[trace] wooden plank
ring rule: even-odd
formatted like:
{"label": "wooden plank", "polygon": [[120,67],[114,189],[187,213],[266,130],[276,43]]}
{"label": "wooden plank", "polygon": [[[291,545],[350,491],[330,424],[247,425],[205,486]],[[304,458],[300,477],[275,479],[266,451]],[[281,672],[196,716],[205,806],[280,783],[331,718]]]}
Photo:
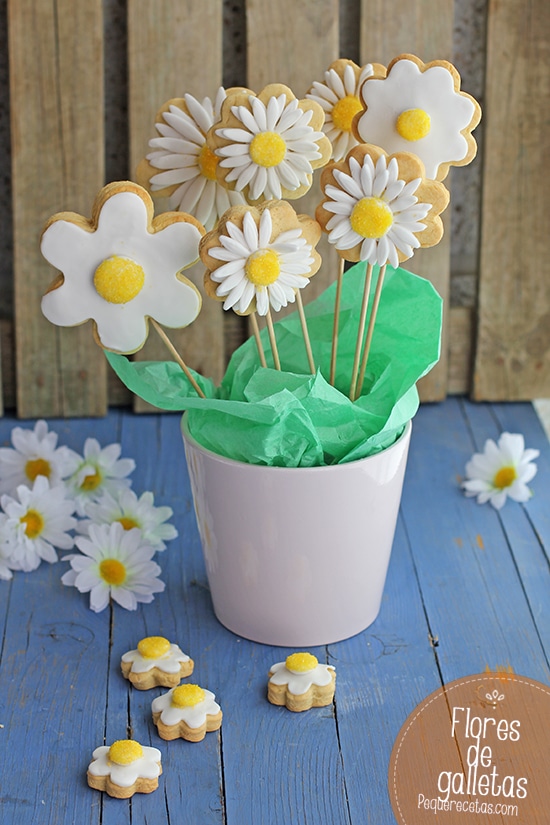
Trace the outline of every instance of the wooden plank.
{"label": "wooden plank", "polygon": [[474,323],[474,312],[471,308],[456,306],[449,309],[449,351],[448,391],[450,395],[468,394],[471,386],[472,368]]}
{"label": "wooden plank", "polygon": [[519,5],[512,0],[492,0],[489,4],[487,50],[487,76],[485,98],[484,154],[479,302],[479,315],[473,393],[475,399],[504,400],[531,399],[550,395],[550,280],[547,276],[547,216],[550,206],[547,178],[550,137],[547,126],[546,106],[540,104],[550,97],[550,72],[548,68],[547,52],[550,35],[550,7],[545,0],[533,0]]}
{"label": "wooden plank", "polygon": [[40,310],[40,299],[56,274],[40,255],[38,240],[44,221],[56,211],[70,210],[89,215],[93,198],[103,182],[103,91],[102,0],[75,4],[68,0],[9,0],[9,28],[13,190],[17,402],[18,414],[22,417],[37,415],[103,415],[106,408],[106,361],[93,340],[89,324],[69,330],[55,328],[44,319]]}
{"label": "wooden plank", "polygon": [[[214,98],[222,81],[222,0],[203,0],[200,4],[189,0],[165,0],[161,3],[151,3],[146,0],[130,0],[128,6],[130,176],[134,175],[138,163],[148,151],[148,140],[155,136],[155,115],[166,101],[189,93],[201,100],[205,95]],[[224,359],[223,311],[220,304],[205,298],[202,286],[204,267],[199,263],[185,273],[201,291],[204,300],[201,313],[190,329],[167,331],[187,365],[218,381],[223,373]],[[152,331],[147,344],[135,357],[140,360],[165,360],[170,357],[160,339]],[[151,410],[150,406],[136,398],[134,410],[138,411]]]}
{"label": "wooden plank", "polygon": [[[403,53],[414,53],[425,62],[436,59],[447,59],[452,61],[454,8],[454,0],[440,0],[435,14],[430,0],[362,0],[361,35],[361,62],[379,62],[386,65],[395,57]],[[418,383],[422,401],[442,400],[447,393],[448,379],[449,316],[448,309],[450,290],[450,218],[448,209],[443,218],[446,234],[436,248],[417,251],[412,259],[404,264],[407,269],[428,278],[434,285],[443,299],[444,309],[441,356],[438,365]],[[445,185],[450,186],[447,178]]]}

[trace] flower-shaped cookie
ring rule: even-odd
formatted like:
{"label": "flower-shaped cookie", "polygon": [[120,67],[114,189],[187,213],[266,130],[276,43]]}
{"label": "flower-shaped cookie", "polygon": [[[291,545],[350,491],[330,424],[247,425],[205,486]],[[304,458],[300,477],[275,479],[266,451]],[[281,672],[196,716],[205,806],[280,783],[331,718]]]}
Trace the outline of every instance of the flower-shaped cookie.
{"label": "flower-shaped cookie", "polygon": [[371,76],[384,77],[386,73],[385,67],[380,64],[367,64],[362,67],[347,59],[337,59],[324,74],[324,82],[315,81],[305,97],[320,103],[325,113],[325,121],[323,130],[331,142],[333,149],[332,158],[337,161],[343,159],[351,148],[358,143],[352,132],[353,118],[364,109],[359,96],[364,81]]}
{"label": "flower-shaped cookie", "polygon": [[95,789],[107,792],[110,796],[118,798],[129,798],[135,793],[150,793],[158,787],[158,777],[162,773],[161,760],[161,753],[157,748],[144,746],[134,740],[118,740],[110,746],[103,746],[96,748],[93,752],[93,760],[88,767],[87,774],[88,785]]}
{"label": "flower-shaped cookie", "polygon": [[121,658],[121,668],[123,676],[127,679],[137,688],[141,690],[146,690],[156,686],[171,687],[177,686],[182,678],[189,676],[193,672],[194,662],[188,655],[182,652],[179,646],[160,636],[152,636],[141,639],[138,643],[137,649],[128,651]]}
{"label": "flower-shaped cookie", "polygon": [[449,193],[442,183],[425,179],[422,162],[412,153],[397,153],[389,158],[379,146],[363,144],[351,150],[345,161],[329,165],[322,173],[321,184],[325,197],[316,210],[317,219],[342,258],[356,262],[360,260],[381,265],[388,263],[395,267],[412,256],[415,248],[433,246],[442,238],[443,225],[439,216],[449,202]]}
{"label": "flower-shaped cookie", "polygon": [[289,655],[284,662],[275,663],[269,671],[268,692],[268,700],[273,704],[287,707],[291,711],[299,712],[315,707],[321,707],[330,704],[334,698],[336,673],[333,666],[320,664],[315,656],[306,652],[300,652]]}
{"label": "flower-shaped cookie", "polygon": [[232,207],[221,219],[217,229],[207,233],[200,244],[200,256],[208,270],[205,277],[205,290],[210,297],[224,301],[224,310],[232,308],[239,314],[249,314],[254,311],[266,316],[271,306],[275,311],[295,301],[296,291],[306,286],[321,265],[321,258],[314,248],[322,234],[318,223],[306,215],[297,215],[291,205],[284,201],[271,200],[256,207]]}
{"label": "flower-shaped cookie", "polygon": [[389,153],[408,151],[418,155],[424,164],[427,177],[443,181],[451,165],[460,166],[467,165],[475,156],[478,147],[471,133],[481,118],[481,108],[474,98],[460,90],[460,76],[453,65],[443,60],[424,63],[413,55],[404,54],[390,62],[386,78],[368,78],[360,90],[366,111],[356,115],[353,126],[354,134],[360,142],[379,145]]}
{"label": "flower-shaped cookie", "polygon": [[153,218],[153,204],[147,191],[130,181],[107,184],[95,199],[91,221],[75,213],[64,212],[53,216],[48,222],[42,236],[41,249],[43,256],[61,272],[42,300],[42,310],[47,319],[58,326],[75,326],[93,318],[96,342],[104,348],[119,353],[131,353],[141,349],[147,337],[149,317],[168,327],[177,328],[190,324],[200,312],[201,295],[191,282],[180,274],[180,270],[193,264],[198,259],[198,245],[204,230],[197,220],[184,213],[172,212]]}
{"label": "flower-shaped cookie", "polygon": [[324,120],[323,108],[313,100],[297,100],[289,88],[280,84],[270,84],[257,96],[247,91],[230,91],[222,105],[220,121],[214,124],[207,136],[207,144],[221,159],[217,167],[218,177],[226,187],[243,193],[248,202],[274,198],[298,198],[311,187],[313,169],[325,165],[332,152],[330,141],[321,130]]}
{"label": "flower-shaped cookie", "polygon": [[222,712],[219,705],[215,701],[215,695],[210,691],[193,684],[181,685],[154,699],[152,703],[153,722],[157,726],[159,734],[165,741],[180,738],[193,742],[201,741],[205,736],[207,732],[218,730],[222,722]]}
{"label": "flower-shaped cookie", "polygon": [[240,192],[228,190],[217,181],[216,170],[218,158],[206,144],[206,133],[220,117],[221,105],[226,96],[226,90],[220,86],[213,104],[207,96],[201,102],[189,94],[185,94],[183,99],[173,99],[164,104],[156,117],[156,128],[159,135],[148,142],[152,150],[138,166],[136,179],[155,195],[169,198],[169,207],[194,215],[208,230],[215,226],[220,216],[231,206],[246,201]]}

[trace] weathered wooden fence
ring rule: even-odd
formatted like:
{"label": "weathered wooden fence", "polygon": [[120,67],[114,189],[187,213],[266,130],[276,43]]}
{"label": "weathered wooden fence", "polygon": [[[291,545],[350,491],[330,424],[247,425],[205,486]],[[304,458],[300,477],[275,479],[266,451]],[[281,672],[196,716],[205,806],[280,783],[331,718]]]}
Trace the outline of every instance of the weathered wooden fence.
{"label": "weathered wooden fence", "polygon": [[[463,37],[460,54],[453,55],[460,20],[468,17],[481,42],[483,126],[476,134],[481,150],[475,163],[481,186],[461,205],[479,239],[472,264],[478,283],[477,298],[464,306],[450,304],[452,236],[450,213],[444,240],[437,248],[416,254],[409,267],[431,279],[445,299],[445,335],[441,362],[422,383],[422,398],[436,401],[450,392],[467,392],[477,399],[526,399],[550,395],[550,279],[546,257],[548,241],[550,133],[547,127],[550,84],[550,4],[545,0],[264,0],[109,0],[7,0],[10,94],[14,310],[3,326],[5,404],[15,404],[19,417],[101,415],[109,404],[128,399],[110,376],[101,350],[94,343],[88,326],[59,330],[41,318],[40,298],[54,274],[40,256],[37,240],[46,217],[64,208],[89,215],[93,197],[115,164],[109,157],[118,135],[125,154],[118,177],[132,176],[153,134],[154,115],[164,101],[188,91],[196,96],[213,95],[219,85],[241,83],[258,90],[268,82],[288,83],[299,98],[337,56],[348,56],[359,62],[388,62],[399,53],[413,52],[425,61],[438,58],[453,59],[464,77],[470,57]],[[234,319],[222,321],[220,306],[207,301],[199,323],[173,337],[193,367],[219,377],[229,350],[241,332]],[[317,291],[335,277],[334,258],[327,252],[323,272],[314,281]],[[151,339],[139,357],[156,358],[158,345]],[[311,210],[318,196],[311,192],[301,204],[301,211]]]}

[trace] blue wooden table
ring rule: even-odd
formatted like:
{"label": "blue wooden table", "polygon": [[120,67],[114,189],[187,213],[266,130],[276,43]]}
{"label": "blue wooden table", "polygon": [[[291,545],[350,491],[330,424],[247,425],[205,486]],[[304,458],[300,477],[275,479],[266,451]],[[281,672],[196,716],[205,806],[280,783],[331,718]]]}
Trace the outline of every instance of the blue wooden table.
{"label": "blue wooden table", "polygon": [[[124,455],[137,459],[133,490],[155,492],[155,503],[171,505],[179,535],[158,558],[167,590],[133,613],[114,606],[97,615],[88,609],[88,596],[60,584],[68,563],[45,564],[31,574],[16,573],[10,582],[0,581],[0,821],[5,825],[187,823],[191,825],[391,825],[395,822],[386,788],[390,751],[401,725],[417,704],[443,683],[475,673],[504,668],[545,683],[550,683],[550,446],[530,404],[474,405],[456,398],[441,404],[423,406],[415,419],[400,516],[381,614],[371,627],[353,639],[311,652],[338,669],[335,704],[297,715],[265,701],[268,668],[291,652],[242,640],[220,626],[212,613],[176,416],[137,416],[117,410],[102,420],[49,421],[63,443],[81,451],[85,437],[93,435],[104,445],[120,440]],[[195,661],[195,679],[215,692],[224,712],[223,728],[198,744],[161,741],[151,720],[150,702],[161,690],[137,691],[120,675],[120,657],[143,637],[160,633],[177,642]],[[509,501],[500,512],[464,497],[458,485],[468,458],[503,430],[524,433],[527,446],[540,449],[539,470],[531,485],[536,495],[524,506]],[[129,736],[162,749],[164,770],[157,792],[119,801],[87,787],[85,775],[93,748]],[[23,423],[6,418],[0,421],[0,443],[7,444],[12,426]]]}

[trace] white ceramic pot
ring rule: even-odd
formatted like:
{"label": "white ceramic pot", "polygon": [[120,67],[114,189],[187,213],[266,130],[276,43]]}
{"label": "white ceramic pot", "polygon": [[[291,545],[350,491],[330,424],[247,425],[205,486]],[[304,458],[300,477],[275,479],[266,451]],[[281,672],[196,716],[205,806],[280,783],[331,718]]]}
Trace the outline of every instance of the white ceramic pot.
{"label": "white ceramic pot", "polygon": [[378,616],[394,536],[411,433],[410,422],[397,442],[379,454],[347,464],[310,468],[284,468],[251,465],[224,458],[200,446],[190,435],[184,415],[182,430],[198,525],[215,614],[221,623],[237,635],[262,643],[290,647],[308,647],[332,643],[352,636],[368,627]]}

